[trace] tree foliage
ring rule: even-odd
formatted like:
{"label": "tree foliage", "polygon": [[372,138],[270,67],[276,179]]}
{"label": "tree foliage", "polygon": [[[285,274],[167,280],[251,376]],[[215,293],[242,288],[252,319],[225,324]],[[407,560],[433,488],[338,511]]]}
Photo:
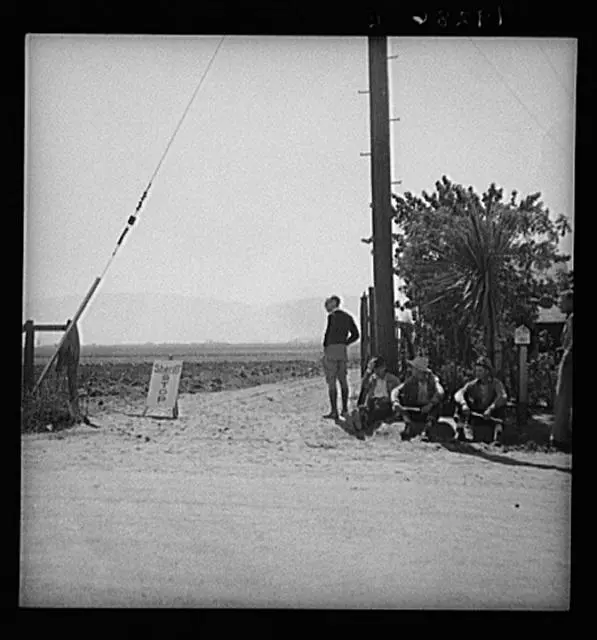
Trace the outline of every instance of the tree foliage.
{"label": "tree foliage", "polygon": [[413,308],[419,336],[447,358],[456,358],[468,362],[481,350],[493,358],[497,348],[507,341],[515,326],[523,322],[532,325],[536,319],[540,306],[549,307],[556,303],[566,276],[558,275],[554,266],[571,258],[558,252],[558,240],[571,231],[567,218],[561,214],[553,221],[538,192],[519,199],[516,190],[505,201],[503,190],[492,184],[480,197],[472,188],[453,183],[445,176],[436,183],[434,193],[423,192],[421,198],[408,192],[401,196],[394,195],[394,218],[398,229],[395,235],[395,272],[402,282],[400,290],[409,300],[408,306]]}

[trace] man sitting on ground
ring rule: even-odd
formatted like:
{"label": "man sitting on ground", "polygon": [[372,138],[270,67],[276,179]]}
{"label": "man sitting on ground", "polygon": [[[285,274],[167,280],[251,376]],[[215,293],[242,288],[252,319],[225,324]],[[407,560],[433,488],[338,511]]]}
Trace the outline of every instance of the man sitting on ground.
{"label": "man sitting on ground", "polygon": [[475,378],[454,394],[454,398],[457,404],[456,416],[458,440],[465,441],[466,437],[464,427],[472,428],[474,441],[493,442],[495,435],[495,428],[500,424],[491,418],[503,420],[505,416],[505,410],[507,402],[507,396],[504,386],[500,380],[495,377],[491,361],[485,357],[479,357],[475,364]]}
{"label": "man sitting on ground", "polygon": [[394,411],[405,420],[405,428],[401,434],[401,439],[406,440],[418,435],[423,435],[436,424],[439,418],[442,401],[445,393],[437,377],[429,367],[429,360],[425,357],[417,357],[413,360],[408,362],[411,372],[408,378],[392,391],[391,398]]}
{"label": "man sitting on ground", "polygon": [[369,364],[363,380],[358,402],[358,412],[355,416],[355,426],[359,439],[364,439],[364,435],[371,435],[383,420],[393,417],[393,410],[391,400],[391,393],[399,384],[398,378],[387,371],[387,364],[383,357],[373,357]]}

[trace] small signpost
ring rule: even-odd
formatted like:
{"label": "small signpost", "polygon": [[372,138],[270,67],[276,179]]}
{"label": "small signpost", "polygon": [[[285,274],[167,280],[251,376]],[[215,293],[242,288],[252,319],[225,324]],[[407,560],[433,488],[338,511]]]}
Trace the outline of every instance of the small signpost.
{"label": "small signpost", "polygon": [[169,360],[155,361],[153,367],[146,404],[143,414],[144,417],[150,409],[163,409],[172,410],[172,418],[178,418],[178,392],[183,363],[182,361],[174,361],[171,356]]}
{"label": "small signpost", "polygon": [[524,325],[521,325],[515,329],[514,340],[516,345],[527,346],[531,343],[531,333],[529,328]]}
{"label": "small signpost", "polygon": [[518,406],[518,421],[519,425],[525,425],[527,418],[528,396],[527,356],[527,349],[531,341],[531,333],[529,328],[524,325],[521,325],[515,329],[514,342],[518,346],[519,356],[519,383]]}

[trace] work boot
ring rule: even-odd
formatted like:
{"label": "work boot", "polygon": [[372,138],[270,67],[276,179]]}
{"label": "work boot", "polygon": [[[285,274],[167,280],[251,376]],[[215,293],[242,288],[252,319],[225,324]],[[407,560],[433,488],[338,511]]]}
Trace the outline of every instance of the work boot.
{"label": "work boot", "polygon": [[339,418],[339,414],[337,412],[331,411],[330,413],[323,416],[324,419],[332,419],[336,420]]}
{"label": "work boot", "polygon": [[411,429],[411,425],[409,421],[405,423],[405,427],[403,430],[400,434],[400,436],[403,441],[407,441],[411,439],[412,437]]}
{"label": "work boot", "polygon": [[421,440],[425,442],[430,442],[436,440],[437,432],[437,426],[438,420],[434,417],[430,417],[426,420],[424,428],[421,434]]}

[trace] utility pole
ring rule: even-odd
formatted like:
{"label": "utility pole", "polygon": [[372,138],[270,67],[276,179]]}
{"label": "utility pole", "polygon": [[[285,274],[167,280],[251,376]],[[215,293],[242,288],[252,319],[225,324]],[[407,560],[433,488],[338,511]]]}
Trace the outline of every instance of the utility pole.
{"label": "utility pole", "polygon": [[372,188],[373,272],[375,295],[375,316],[377,353],[386,359],[390,372],[397,373],[398,363],[398,349],[395,331],[395,310],[392,230],[389,97],[387,65],[387,37],[373,35],[368,37],[371,150],[371,172]]}

